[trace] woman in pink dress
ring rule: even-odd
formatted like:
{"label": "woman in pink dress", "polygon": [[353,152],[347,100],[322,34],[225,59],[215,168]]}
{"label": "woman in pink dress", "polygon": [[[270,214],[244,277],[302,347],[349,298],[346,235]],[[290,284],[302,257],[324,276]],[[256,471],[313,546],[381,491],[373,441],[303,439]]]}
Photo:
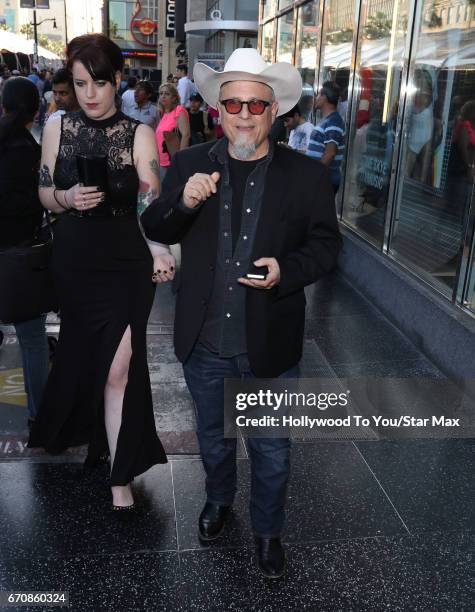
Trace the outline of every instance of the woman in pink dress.
{"label": "woman in pink dress", "polygon": [[173,132],[178,129],[180,142],[179,148],[184,149],[189,145],[190,133],[189,119],[187,110],[183,106],[179,104],[179,97],[177,89],[173,84],[165,83],[159,88],[159,123],[156,129],[156,135],[159,153],[160,169],[160,181],[163,181],[168,168],[171,164],[171,157],[167,145],[164,134]]}

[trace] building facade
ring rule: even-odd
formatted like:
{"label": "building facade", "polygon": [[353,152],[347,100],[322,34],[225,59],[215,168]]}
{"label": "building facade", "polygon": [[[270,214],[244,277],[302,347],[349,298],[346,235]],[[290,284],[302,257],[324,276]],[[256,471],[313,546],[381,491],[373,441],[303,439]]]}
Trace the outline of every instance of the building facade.
{"label": "building facade", "polygon": [[16,33],[18,28],[18,12],[19,0],[0,0],[0,26],[4,27],[10,31]]}
{"label": "building facade", "polygon": [[427,286],[465,313],[475,315],[475,233],[474,187],[475,169],[475,5],[469,0],[313,0],[304,3],[287,0],[264,0],[260,6],[259,46],[267,61],[290,61],[301,71],[305,93],[317,91],[326,80],[337,81],[343,95],[340,109],[347,126],[345,158],[342,169],[343,179],[337,200],[342,227],[353,237],[358,237],[383,257],[389,258],[418,282]]}
{"label": "building facade", "polygon": [[256,48],[258,37],[258,0],[194,0],[187,3],[187,17],[185,26],[187,51],[190,68],[198,61],[203,61],[215,68],[222,68],[225,61],[235,48],[248,46]]}
{"label": "building facade", "polygon": [[[49,9],[37,9],[37,21],[55,18],[57,27],[55,29],[52,21],[46,21],[39,26],[38,33],[47,35],[52,40],[60,41],[65,44],[73,38],[83,34],[103,31],[103,14],[104,0],[83,0],[79,2],[75,0],[49,0]],[[23,25],[33,22],[33,9],[18,8],[18,32]],[[21,2],[17,1],[18,7]]]}
{"label": "building facade", "polygon": [[118,0],[106,2],[106,14],[107,34],[121,49],[127,66],[131,69],[139,72],[156,70],[160,60],[160,53],[159,42],[161,25],[159,19],[159,0]]}

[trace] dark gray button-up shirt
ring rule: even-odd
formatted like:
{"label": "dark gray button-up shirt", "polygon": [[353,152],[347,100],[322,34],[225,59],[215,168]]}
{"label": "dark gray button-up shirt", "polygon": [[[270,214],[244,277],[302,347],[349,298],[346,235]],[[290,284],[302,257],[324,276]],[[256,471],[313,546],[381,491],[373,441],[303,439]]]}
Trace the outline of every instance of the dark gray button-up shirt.
{"label": "dark gray button-up shirt", "polygon": [[244,276],[250,268],[254,242],[264,191],[267,170],[273,156],[274,148],[271,142],[267,156],[262,158],[249,175],[244,192],[240,233],[233,252],[233,242],[231,222],[233,196],[229,169],[228,140],[222,137],[209,152],[210,157],[221,164],[219,234],[213,287],[199,339],[208,348],[222,357],[230,357],[247,352],[245,311],[246,287],[237,282],[238,278]]}

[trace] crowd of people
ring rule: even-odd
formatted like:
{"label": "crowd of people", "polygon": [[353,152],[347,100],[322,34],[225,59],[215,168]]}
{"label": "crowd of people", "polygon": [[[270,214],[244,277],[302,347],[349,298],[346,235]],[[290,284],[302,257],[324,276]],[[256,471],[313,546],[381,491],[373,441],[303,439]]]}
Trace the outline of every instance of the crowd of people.
{"label": "crowd of people", "polygon": [[[40,74],[8,76],[2,84],[3,115],[0,120],[0,189],[2,193],[0,249],[35,242],[46,209],[54,234],[50,267],[58,300],[61,334],[50,369],[43,311],[31,321],[14,321],[22,350],[30,420],[29,445],[55,454],[75,445],[88,444],[86,472],[109,461],[113,515],[130,518],[136,512],[131,484],[136,476],[167,459],[156,431],[147,361],[146,330],[157,283],[170,282],[177,267],[169,245],[181,243],[182,267],[176,290],[175,349],[197,409],[197,433],[206,474],[206,503],[197,523],[200,538],[206,542],[220,537],[236,492],[236,440],[224,439],[224,378],[297,377],[302,350],[305,309],[304,289],[333,268],[341,243],[333,200],[344,129],[334,116],[336,91],[327,83],[317,97],[327,124],[322,131],[301,117],[302,77],[296,68],[282,62],[269,67],[254,48],[236,49],[220,73],[203,64],[196,64],[192,82],[184,64],[160,86],[156,103],[150,82],[123,78],[123,56],[118,46],[101,34],[90,34],[74,38],[67,47],[67,65],[48,77],[52,94],[44,112],[41,147],[30,133],[45,93],[39,89]],[[280,539],[284,524],[285,491],[289,473],[289,439],[283,437],[249,440],[252,465],[251,520],[255,536],[259,568],[268,579],[282,576],[286,559]],[[270,131],[278,116],[292,131],[288,147],[276,145]],[[248,275],[253,266],[262,273]]]}

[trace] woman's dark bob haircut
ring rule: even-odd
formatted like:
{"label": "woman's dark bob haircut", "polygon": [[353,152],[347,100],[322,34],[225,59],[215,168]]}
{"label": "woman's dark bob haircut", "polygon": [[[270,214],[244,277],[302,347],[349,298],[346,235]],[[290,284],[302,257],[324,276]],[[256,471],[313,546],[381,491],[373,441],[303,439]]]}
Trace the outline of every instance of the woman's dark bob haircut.
{"label": "woman's dark bob haircut", "polygon": [[75,61],[80,61],[95,81],[101,80],[110,82],[114,87],[116,84],[115,76],[117,71],[122,72],[124,61],[120,48],[112,41],[102,34],[95,33],[79,36],[69,42],[66,53],[68,60],[67,67],[72,73],[72,68]]}

